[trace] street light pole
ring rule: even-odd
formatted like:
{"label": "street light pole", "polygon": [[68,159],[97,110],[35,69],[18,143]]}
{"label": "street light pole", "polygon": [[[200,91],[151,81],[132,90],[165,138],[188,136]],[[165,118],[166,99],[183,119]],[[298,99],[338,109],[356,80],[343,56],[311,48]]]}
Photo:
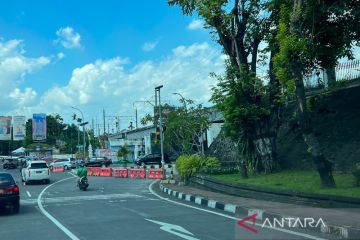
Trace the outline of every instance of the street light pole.
{"label": "street light pole", "polygon": [[[159,103],[159,110],[160,130],[160,135],[161,153],[161,162],[163,170],[164,174],[165,172],[165,163],[164,158],[163,141],[163,134],[162,117],[161,104],[161,100],[160,89],[164,86],[162,85],[155,87],[155,92],[158,93]],[[165,173],[164,176],[162,177],[165,177]]]}
{"label": "street light pole", "polygon": [[75,107],[70,107],[72,108],[79,111],[81,114],[83,122],[83,157],[85,161],[85,123],[84,125],[85,121],[83,114],[81,110]]}

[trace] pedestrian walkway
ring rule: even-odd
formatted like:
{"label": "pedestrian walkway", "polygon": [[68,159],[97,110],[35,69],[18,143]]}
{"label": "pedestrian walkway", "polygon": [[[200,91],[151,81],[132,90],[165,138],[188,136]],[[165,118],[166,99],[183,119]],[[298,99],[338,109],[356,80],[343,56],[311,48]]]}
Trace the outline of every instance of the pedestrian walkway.
{"label": "pedestrian walkway", "polygon": [[[209,204],[211,201],[213,206],[221,206],[222,210],[230,212],[226,208],[237,209],[232,212],[237,213],[240,208],[242,214],[247,211],[249,215],[254,212],[259,213],[263,216],[289,217],[300,218],[313,218],[317,219],[321,218],[332,229],[322,230],[331,233],[335,232],[343,238],[360,239],[360,208],[326,208],[312,207],[301,205],[297,205],[289,203],[284,203],[239,197],[201,189],[189,186],[180,186],[177,184],[162,184],[162,189],[165,193],[168,188],[167,194],[189,201],[192,195],[192,201],[202,205],[210,206]],[[188,195],[187,197],[183,197],[183,195]],[[358,238],[354,238],[355,234]],[[178,194],[174,194],[175,191]]]}

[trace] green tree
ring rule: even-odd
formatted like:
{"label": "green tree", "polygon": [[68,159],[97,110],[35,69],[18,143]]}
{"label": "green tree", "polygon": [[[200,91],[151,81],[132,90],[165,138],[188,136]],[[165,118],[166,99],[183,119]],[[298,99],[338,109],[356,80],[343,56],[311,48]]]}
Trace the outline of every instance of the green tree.
{"label": "green tree", "polygon": [[128,155],[130,152],[127,146],[128,145],[124,145],[120,147],[117,153],[117,157],[120,158],[122,158],[122,161],[126,164],[128,161]]}
{"label": "green tree", "polygon": [[358,29],[355,28],[359,26],[359,1],[354,0],[334,1],[314,1],[295,0],[291,1],[285,1],[281,8],[281,18],[278,27],[278,37],[279,52],[275,58],[275,64],[276,74],[285,88],[290,92],[294,92],[298,103],[298,117],[304,140],[308,147],[308,151],[312,154],[313,161],[320,176],[321,182],[324,187],[335,187],[335,181],[332,174],[332,163],[326,159],[319,141],[314,132],[311,120],[311,114],[306,100],[304,84],[304,77],[311,72],[317,69],[319,65],[326,70],[330,78],[330,83],[334,81],[334,67],[340,57],[346,56],[352,57],[351,48],[352,43],[359,41]]}
{"label": "green tree", "polygon": [[202,136],[209,126],[209,122],[208,117],[209,111],[201,105],[195,105],[193,101],[189,99],[181,99],[182,106],[179,107],[174,111],[168,114],[167,118],[165,119],[164,124],[166,128],[164,139],[165,147],[169,150],[177,153],[184,154],[191,154],[195,152],[201,154],[203,149],[202,140]]}
{"label": "green tree", "polygon": [[[214,93],[212,99],[224,113],[226,133],[238,144],[241,155],[240,161],[243,171],[243,177],[247,176],[246,166],[250,167],[252,171],[260,171],[271,172],[276,164],[276,149],[275,138],[277,134],[279,102],[280,89],[274,74],[270,80],[269,89],[265,90],[258,78],[256,77],[259,45],[269,32],[272,21],[268,7],[271,1],[249,0],[236,1],[224,0],[193,0],[189,1],[173,0],[168,4],[180,6],[184,14],[190,15],[195,11],[205,22],[205,26],[211,30],[214,38],[223,48],[229,59],[226,64],[227,72],[224,76],[217,76],[220,80],[218,85],[213,89]],[[252,117],[245,121],[241,114],[245,114]],[[277,50],[273,47],[272,51]]]}

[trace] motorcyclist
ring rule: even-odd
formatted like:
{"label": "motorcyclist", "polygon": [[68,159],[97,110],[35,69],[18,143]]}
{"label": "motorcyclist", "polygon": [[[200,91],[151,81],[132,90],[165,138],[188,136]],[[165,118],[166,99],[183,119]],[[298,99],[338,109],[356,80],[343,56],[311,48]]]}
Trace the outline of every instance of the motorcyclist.
{"label": "motorcyclist", "polygon": [[77,176],[79,177],[78,180],[78,184],[80,180],[82,177],[88,178],[87,177],[87,170],[84,163],[81,163],[81,164],[77,171]]}

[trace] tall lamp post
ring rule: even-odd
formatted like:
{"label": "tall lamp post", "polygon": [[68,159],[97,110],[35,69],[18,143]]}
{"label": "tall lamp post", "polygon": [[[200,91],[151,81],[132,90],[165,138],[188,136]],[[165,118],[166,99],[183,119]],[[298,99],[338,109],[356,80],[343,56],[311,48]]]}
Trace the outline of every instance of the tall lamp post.
{"label": "tall lamp post", "polygon": [[[163,148],[163,134],[162,117],[161,102],[160,89],[164,86],[162,85],[155,87],[155,93],[159,94],[158,95],[159,105],[159,111],[160,131],[160,135],[161,153],[161,162],[163,170],[163,178],[167,177],[165,175],[166,172],[165,171],[164,151]],[[156,103],[156,100],[155,101]]]}
{"label": "tall lamp post", "polygon": [[83,155],[85,161],[85,155],[86,157],[85,150],[85,125],[89,123],[87,122],[85,122],[84,116],[81,110],[77,108],[72,106],[71,108],[72,108],[80,112],[82,117],[83,122],[80,124],[79,125],[83,127]]}

